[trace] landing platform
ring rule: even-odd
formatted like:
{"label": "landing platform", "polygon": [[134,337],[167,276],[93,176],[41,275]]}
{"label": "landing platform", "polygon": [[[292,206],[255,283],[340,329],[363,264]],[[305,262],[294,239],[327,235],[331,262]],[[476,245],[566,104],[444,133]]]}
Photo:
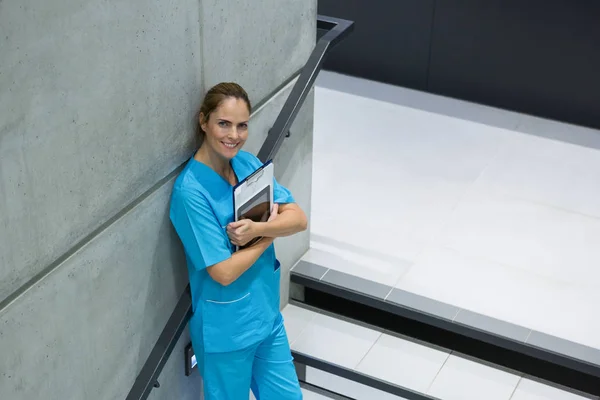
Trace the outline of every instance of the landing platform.
{"label": "landing platform", "polygon": [[600,366],[600,131],[589,129],[325,72],[321,73],[316,89],[311,248],[302,261],[324,267],[321,278],[342,286],[362,284],[358,291],[388,291],[382,297],[414,295],[414,299],[433,300],[430,305],[455,321],[498,333]]}

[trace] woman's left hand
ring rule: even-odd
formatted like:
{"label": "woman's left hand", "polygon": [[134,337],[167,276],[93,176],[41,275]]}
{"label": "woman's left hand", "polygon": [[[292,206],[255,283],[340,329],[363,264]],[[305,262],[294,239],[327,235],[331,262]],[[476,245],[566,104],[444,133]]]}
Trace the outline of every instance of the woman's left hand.
{"label": "woman's left hand", "polygon": [[[255,222],[250,219],[242,219],[242,220],[228,224],[227,227],[227,234],[232,243],[237,246],[243,246],[245,245],[256,237],[262,235],[259,231],[259,224],[265,224]],[[277,218],[279,205],[274,203],[268,222],[272,221]]]}
{"label": "woman's left hand", "polygon": [[250,219],[242,219],[241,221],[233,222],[227,225],[227,233],[229,238],[234,245],[239,246],[243,246],[245,245],[257,236],[256,231],[256,223]]}

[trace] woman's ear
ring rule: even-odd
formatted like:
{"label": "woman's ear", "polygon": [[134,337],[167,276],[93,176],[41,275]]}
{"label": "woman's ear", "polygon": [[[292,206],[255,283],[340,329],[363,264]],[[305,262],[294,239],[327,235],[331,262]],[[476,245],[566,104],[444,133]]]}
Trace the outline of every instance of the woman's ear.
{"label": "woman's ear", "polygon": [[203,113],[201,112],[199,115],[199,124],[201,128],[204,132],[206,132],[207,124],[207,119]]}

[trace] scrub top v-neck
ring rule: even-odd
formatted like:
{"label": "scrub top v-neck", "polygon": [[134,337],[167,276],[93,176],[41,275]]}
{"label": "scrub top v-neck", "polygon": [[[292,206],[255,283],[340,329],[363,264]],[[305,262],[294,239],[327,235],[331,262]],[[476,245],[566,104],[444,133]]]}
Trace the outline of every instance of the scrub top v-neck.
{"label": "scrub top v-neck", "polygon": [[[279,313],[279,291],[280,271],[272,244],[249,269],[230,285],[224,286],[213,280],[205,269],[232,257],[235,247],[230,241],[226,232],[227,224],[233,221],[233,186],[208,166],[191,158],[175,182],[170,205],[170,218],[183,244],[188,268],[194,313],[189,325],[194,349],[210,353],[235,351],[255,344],[268,336]],[[243,180],[263,164],[249,152],[240,151],[230,162],[238,181]],[[289,191],[274,180],[274,202],[280,204],[295,202]]]}

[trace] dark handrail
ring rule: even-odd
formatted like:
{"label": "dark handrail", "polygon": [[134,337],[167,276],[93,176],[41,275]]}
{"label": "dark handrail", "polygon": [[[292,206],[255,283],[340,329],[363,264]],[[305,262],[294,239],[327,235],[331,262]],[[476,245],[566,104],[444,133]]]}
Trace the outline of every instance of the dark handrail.
{"label": "dark handrail", "polygon": [[319,39],[306,64],[302,69],[301,73],[268,135],[257,156],[263,162],[273,159],[281,146],[289,130],[311,89],[322,66],[328,51],[342,40],[353,31],[355,22],[318,15],[317,29],[325,29],[329,31]]}
{"label": "dark handrail", "polygon": [[[275,156],[282,144],[290,128],[313,85],[316,78],[323,65],[327,53],[353,30],[355,22],[318,15],[317,30],[329,30],[318,41],[285,103],[257,156],[261,160],[265,162]],[[191,317],[192,313],[192,304],[189,283],[169,319],[125,400],[146,400],[153,388],[159,387],[158,378],[164,366]]]}
{"label": "dark handrail", "polygon": [[160,386],[158,382],[158,377],[190,319],[192,314],[192,305],[190,288],[189,283],[184,292],[180,298],[174,310],[157,341],[134,383],[126,399],[131,400],[146,399],[149,395],[152,389]]}

